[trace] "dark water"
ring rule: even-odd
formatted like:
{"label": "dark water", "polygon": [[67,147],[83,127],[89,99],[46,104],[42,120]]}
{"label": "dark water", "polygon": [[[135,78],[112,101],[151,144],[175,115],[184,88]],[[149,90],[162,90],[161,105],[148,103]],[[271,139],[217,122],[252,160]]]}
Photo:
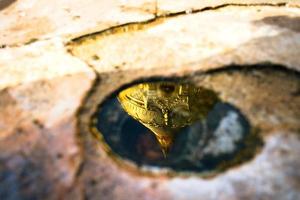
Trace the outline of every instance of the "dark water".
{"label": "dark water", "polygon": [[[166,167],[178,171],[211,172],[224,170],[230,167],[241,163],[253,158],[256,149],[262,145],[262,141],[255,133],[246,117],[234,106],[225,102],[220,101],[214,92],[203,88],[199,90],[193,86],[186,85],[185,87],[187,92],[183,95],[182,89],[177,91],[172,87],[163,87],[167,88],[165,93],[161,93],[161,87],[155,85],[153,92],[148,92],[148,84],[145,91],[137,89],[136,84],[132,90],[127,90],[124,96],[136,95],[134,99],[140,104],[134,104],[144,109],[152,111],[154,113],[149,113],[144,110],[139,110],[134,107],[126,107],[119,97],[113,96],[104,102],[96,116],[97,120],[96,127],[113,152],[121,157],[132,161],[138,165],[143,166],[149,166]],[[165,157],[160,146],[155,134],[150,130],[152,125],[167,130],[175,130],[167,133],[172,134],[173,142]],[[176,113],[165,118],[173,123],[169,123],[160,116],[165,116],[161,110],[165,110],[164,113]],[[139,100],[139,94],[144,94],[140,99],[147,101],[146,105]],[[201,97],[211,100],[201,103]],[[169,82],[160,82],[157,84],[169,84]],[[180,83],[173,83],[177,89]],[[195,90],[200,94],[194,95]],[[171,121],[172,115],[176,120]],[[175,95],[170,95],[172,91]],[[139,113],[145,113],[140,116]],[[171,126],[176,128],[170,129]],[[147,118],[147,115],[152,116]]]}

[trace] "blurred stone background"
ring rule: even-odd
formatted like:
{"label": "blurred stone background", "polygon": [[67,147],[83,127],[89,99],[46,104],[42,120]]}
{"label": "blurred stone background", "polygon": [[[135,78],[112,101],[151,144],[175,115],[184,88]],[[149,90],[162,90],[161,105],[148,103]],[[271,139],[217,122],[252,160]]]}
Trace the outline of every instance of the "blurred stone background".
{"label": "blurred stone background", "polygon": [[[90,116],[95,110],[98,103],[104,100],[106,96],[123,85],[140,78],[159,75],[166,76],[178,76],[220,68],[233,64],[245,66],[261,63],[282,65],[291,70],[300,71],[300,1],[274,0],[220,0],[212,1],[130,0],[45,1],[41,0],[0,0],[0,199],[170,199],[206,199],[264,199],[293,200],[300,199],[300,149],[299,126],[292,129],[284,127],[267,129],[264,138],[265,145],[260,154],[249,162],[210,179],[204,179],[194,174],[187,176],[169,176],[165,174],[145,175],[136,170],[128,170],[117,164],[107,155],[99,142],[90,134],[89,127]],[[292,95],[295,106],[300,104],[300,85]],[[295,113],[299,115],[299,110],[294,109]]]}

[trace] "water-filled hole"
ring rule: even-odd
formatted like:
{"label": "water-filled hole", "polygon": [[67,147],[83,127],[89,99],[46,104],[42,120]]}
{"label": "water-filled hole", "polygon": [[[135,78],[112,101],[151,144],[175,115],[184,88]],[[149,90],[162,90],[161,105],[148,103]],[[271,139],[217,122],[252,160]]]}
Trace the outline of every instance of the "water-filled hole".
{"label": "water-filled hole", "polygon": [[101,134],[104,140],[108,145],[111,151],[120,157],[131,161],[135,163],[139,166],[152,166],[166,168],[178,171],[187,171],[211,173],[218,172],[251,159],[257,152],[256,150],[262,146],[262,141],[255,129],[251,127],[250,123],[244,114],[232,104],[221,100],[215,91],[177,80],[178,81],[153,81],[140,83],[130,86],[108,98],[100,107],[98,112],[94,115],[93,126],[99,131],[95,134]]}

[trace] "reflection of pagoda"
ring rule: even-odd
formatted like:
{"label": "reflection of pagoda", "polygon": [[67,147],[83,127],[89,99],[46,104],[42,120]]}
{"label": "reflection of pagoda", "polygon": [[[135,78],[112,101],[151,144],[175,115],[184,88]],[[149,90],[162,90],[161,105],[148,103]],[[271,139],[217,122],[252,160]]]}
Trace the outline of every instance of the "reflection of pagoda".
{"label": "reflection of pagoda", "polygon": [[152,83],[142,83],[131,87],[124,90],[119,93],[118,98],[124,110],[131,116],[152,131],[155,135],[161,147],[164,154],[168,151],[172,144],[176,133],[179,129],[188,125],[206,116],[209,111],[216,102],[218,97],[211,91],[193,86],[189,84],[179,84],[172,82],[154,82]]}

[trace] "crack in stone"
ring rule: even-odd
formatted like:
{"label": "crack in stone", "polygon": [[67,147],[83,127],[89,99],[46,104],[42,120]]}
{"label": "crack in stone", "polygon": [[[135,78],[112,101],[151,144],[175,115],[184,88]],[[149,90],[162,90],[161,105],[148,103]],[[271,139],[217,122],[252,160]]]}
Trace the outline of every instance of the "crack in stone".
{"label": "crack in stone", "polygon": [[[159,15],[157,13],[157,9],[154,14],[156,16],[153,18],[145,21],[137,22],[131,22],[111,27],[110,28],[95,32],[87,34],[71,39],[72,40],[66,44],[68,45],[74,43],[79,43],[84,39],[88,37],[100,36],[101,35],[105,36],[115,34],[115,33],[126,32],[136,30],[141,30],[147,27],[155,24],[161,20],[172,18],[179,16],[195,14],[208,11],[213,11],[221,9],[227,7],[255,7],[259,6],[276,7],[283,7],[288,5],[287,1],[286,2],[278,3],[274,4],[270,3],[245,4],[224,4],[216,6],[210,7],[206,7],[199,9],[195,9],[187,10],[171,13],[166,13]],[[291,7],[295,7],[297,6],[293,6]]]}
{"label": "crack in stone", "polygon": [[[94,68],[94,67],[89,64],[85,61],[74,55],[73,55],[71,51],[67,51],[68,54],[75,58],[80,60],[81,61],[88,67],[92,70],[95,76],[95,78],[92,83],[90,88],[86,93],[80,104],[81,105],[77,110],[75,114],[76,124],[76,130],[75,137],[77,138],[78,142],[78,146],[80,149],[80,153],[81,159],[79,164],[76,170],[75,171],[74,179],[72,183],[70,188],[75,188],[84,170],[83,169],[85,164],[84,147],[84,139],[81,134],[82,130],[79,120],[80,120],[80,114],[81,116],[84,111],[85,113],[85,104],[92,94],[94,94],[95,90],[100,83],[100,76]],[[84,187],[81,192],[82,198],[82,199],[86,199],[86,193]]]}
{"label": "crack in stone", "polygon": [[158,0],[155,0],[155,9],[154,16],[157,17],[158,13]]}
{"label": "crack in stone", "polygon": [[[159,20],[164,19],[171,18],[183,15],[186,15],[199,13],[207,11],[212,11],[232,6],[235,7],[253,7],[260,6],[277,7],[281,7],[288,6],[294,8],[300,8],[300,6],[298,5],[293,5],[295,4],[289,5],[288,1],[276,3],[256,3],[250,4],[234,3],[230,3],[214,6],[205,7],[200,9],[190,9],[177,12],[164,13],[159,15],[159,11],[158,4],[157,0],[155,2],[155,9],[154,14],[153,12],[154,17],[148,20],[139,22],[130,22],[115,26],[113,26],[103,30],[91,33],[85,34],[81,36],[74,38],[69,39],[66,43],[66,45],[67,45],[73,42],[77,42],[83,38],[88,37],[95,35],[101,34],[108,35],[115,32],[115,30],[116,30],[136,25],[148,25],[153,23]],[[52,38],[46,38],[40,39],[36,38],[32,38],[27,41],[22,43],[23,44],[14,44],[10,45],[4,44],[0,44],[0,49],[7,48],[20,47],[24,45],[28,45],[36,42],[48,40]]]}
{"label": "crack in stone", "polygon": [[[162,20],[184,15],[194,14],[203,12],[208,11],[212,11],[222,9],[222,8],[234,6],[235,7],[243,7],[262,6],[283,7],[287,5],[287,2],[274,4],[267,3],[259,4],[225,4],[213,7],[206,7],[201,9],[189,10],[180,11],[180,12],[158,15],[157,0],[156,2],[154,18],[146,21],[138,22],[132,22],[116,26],[97,32],[91,33],[72,39],[64,45],[67,47],[73,43],[77,43],[86,38],[96,36],[102,35],[104,36],[111,35],[116,33],[129,31],[144,28],[156,23],[160,20]],[[94,93],[101,81],[100,74],[95,68],[95,67],[72,53],[72,52],[69,48],[66,52],[73,57],[79,59],[89,67],[94,73],[96,77],[95,78],[90,89],[86,94],[82,101],[81,105],[83,105]],[[81,151],[82,159],[79,165],[76,170],[73,183],[71,189],[77,186],[78,180],[82,175],[84,166],[85,158],[83,152],[84,150],[83,146],[83,142],[80,142],[82,144],[79,144]],[[79,139],[77,140],[82,141],[82,134],[80,133],[82,129],[79,122],[80,115],[85,112],[86,107],[80,107],[75,115],[78,121],[76,127],[77,125],[76,131],[77,129],[76,137]],[[17,47],[20,45],[1,45],[0,48],[13,47]],[[87,199],[85,190],[84,189],[81,191],[83,199]],[[48,40],[47,38],[42,40],[38,40],[31,42],[34,43],[40,41]],[[28,42],[23,44],[28,46]],[[300,8],[295,6],[291,7]]]}
{"label": "crack in stone", "polygon": [[[121,33],[125,33],[131,31],[136,31],[143,30],[157,24],[162,22],[163,20],[167,20],[179,16],[190,15],[208,11],[213,11],[228,7],[284,7],[289,5],[289,2],[271,3],[264,3],[242,4],[224,4],[212,7],[207,7],[199,9],[190,10],[186,10],[178,12],[171,13],[158,15],[157,0],[156,2],[155,17],[151,19],[145,21],[137,22],[132,22],[123,24],[99,31],[86,34],[72,39],[68,42],[65,43],[65,48],[66,46],[68,52],[74,57],[78,58],[85,63],[94,71],[97,76],[99,75],[97,71],[93,65],[84,60],[80,58],[72,52],[73,45],[80,45],[84,40],[89,39],[99,39],[99,37],[105,37],[116,34]],[[295,5],[291,6],[292,8],[297,7]]]}

